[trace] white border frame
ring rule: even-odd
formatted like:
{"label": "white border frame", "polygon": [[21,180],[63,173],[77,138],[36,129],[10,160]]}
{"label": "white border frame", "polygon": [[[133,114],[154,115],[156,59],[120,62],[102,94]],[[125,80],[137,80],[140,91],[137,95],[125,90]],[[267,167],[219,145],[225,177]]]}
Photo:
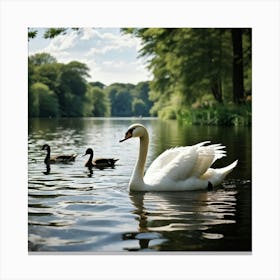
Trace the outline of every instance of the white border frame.
{"label": "white border frame", "polygon": [[[280,94],[279,87],[279,2],[275,0],[180,1],[117,1],[24,1],[2,0],[0,8],[1,32],[1,97],[0,101],[1,141],[0,158],[1,162],[0,217],[0,279],[65,279],[69,280],[74,279],[175,279],[280,279],[279,260],[279,221],[279,169],[279,98]],[[253,33],[253,249],[252,255],[210,255],[206,254],[188,255],[144,255],[139,256],[115,255],[29,255],[27,245],[27,31],[27,27],[49,27],[60,27],[65,26],[104,27],[253,27]],[[20,161],[15,166],[14,159]]]}

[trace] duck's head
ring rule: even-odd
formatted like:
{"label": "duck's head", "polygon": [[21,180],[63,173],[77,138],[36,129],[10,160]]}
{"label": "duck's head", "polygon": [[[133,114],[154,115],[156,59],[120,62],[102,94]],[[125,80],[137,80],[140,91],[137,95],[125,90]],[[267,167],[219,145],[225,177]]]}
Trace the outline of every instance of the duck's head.
{"label": "duck's head", "polygon": [[45,144],[43,145],[41,150],[49,150],[50,148],[51,147],[47,144]]}
{"label": "duck's head", "polygon": [[130,126],[125,134],[125,135],[124,139],[123,139],[118,142],[122,142],[130,138],[134,137],[138,137],[140,138],[146,134],[147,134],[147,130],[146,129],[143,125],[139,124],[134,124]]}
{"label": "duck's head", "polygon": [[83,156],[88,155],[86,154],[91,154],[89,155],[93,154],[93,149],[92,148],[88,148]]}

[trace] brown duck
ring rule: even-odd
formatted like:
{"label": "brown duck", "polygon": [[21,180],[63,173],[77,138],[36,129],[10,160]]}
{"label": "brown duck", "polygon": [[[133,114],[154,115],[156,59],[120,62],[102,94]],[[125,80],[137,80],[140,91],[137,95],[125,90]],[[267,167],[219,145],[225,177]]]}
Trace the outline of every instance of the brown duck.
{"label": "brown duck", "polygon": [[66,163],[70,162],[75,161],[76,156],[77,156],[76,154],[66,155],[62,155],[50,156],[51,150],[50,146],[48,144],[44,144],[42,148],[42,150],[46,150],[47,152],[47,154],[44,160],[44,162],[46,165],[58,163]]}
{"label": "brown duck", "polygon": [[110,158],[98,158],[93,160],[93,157],[94,153],[93,149],[89,148],[88,148],[85,153],[84,156],[88,154],[91,156],[89,158],[85,165],[85,167],[91,168],[95,167],[101,169],[108,167],[113,167],[115,166],[115,162],[119,160],[118,159]]}

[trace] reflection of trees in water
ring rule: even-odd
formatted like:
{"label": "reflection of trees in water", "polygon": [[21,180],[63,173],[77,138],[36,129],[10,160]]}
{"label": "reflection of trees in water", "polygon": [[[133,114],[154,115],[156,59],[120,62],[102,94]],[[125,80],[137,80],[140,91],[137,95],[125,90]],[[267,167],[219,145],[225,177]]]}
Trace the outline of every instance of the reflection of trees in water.
{"label": "reflection of trees in water", "polygon": [[[86,134],[83,132],[87,129],[87,125],[90,125],[90,122],[87,122],[80,118],[29,118],[28,121],[28,128],[29,138],[32,139],[32,138],[43,139],[51,144],[56,146],[62,146],[66,143],[72,143],[78,146],[85,142]],[[56,140],[59,139],[59,141]]]}

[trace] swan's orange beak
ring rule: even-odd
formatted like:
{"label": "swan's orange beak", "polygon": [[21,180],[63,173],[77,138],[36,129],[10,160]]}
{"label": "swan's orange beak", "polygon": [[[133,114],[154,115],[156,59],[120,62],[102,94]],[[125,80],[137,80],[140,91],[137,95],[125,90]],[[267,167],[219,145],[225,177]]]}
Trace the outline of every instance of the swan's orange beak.
{"label": "swan's orange beak", "polygon": [[127,131],[129,132],[126,132],[125,137],[124,139],[118,141],[121,142],[122,142],[132,137],[132,135],[131,131]]}

